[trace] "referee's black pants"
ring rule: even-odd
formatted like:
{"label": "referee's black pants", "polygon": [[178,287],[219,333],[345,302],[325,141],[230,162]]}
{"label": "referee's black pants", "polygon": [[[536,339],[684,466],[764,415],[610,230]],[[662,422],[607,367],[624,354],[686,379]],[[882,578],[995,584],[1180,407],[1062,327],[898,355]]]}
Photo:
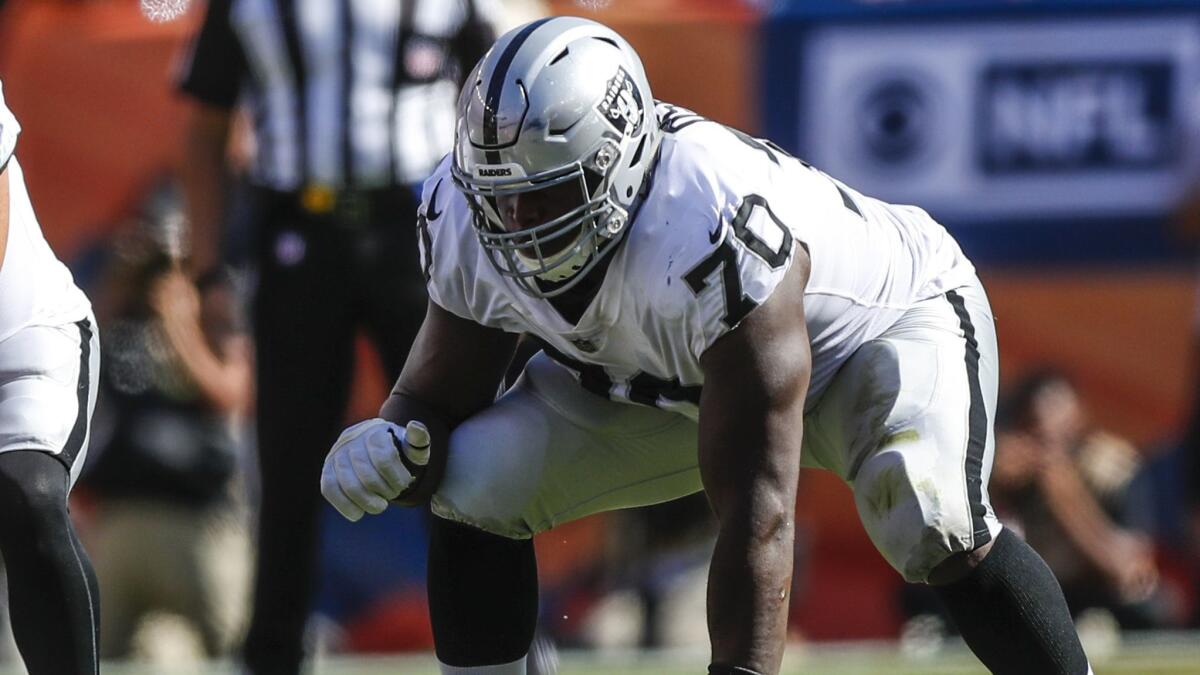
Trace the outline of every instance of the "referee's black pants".
{"label": "referee's black pants", "polygon": [[342,428],[354,368],[355,338],[360,330],[370,337],[381,355],[389,383],[397,377],[425,313],[427,298],[420,269],[415,220],[417,201],[407,188],[396,188],[386,200],[376,200],[368,218],[359,213],[360,224],[346,223],[331,215],[317,218],[283,196],[258,195],[259,217],[258,256],[259,280],[252,313],[257,347],[257,427],[261,482],[261,501],[252,617],[243,652],[245,663],[254,675],[295,675],[304,656],[303,637],[317,583],[318,517],[320,510],[319,477],[326,454]]}

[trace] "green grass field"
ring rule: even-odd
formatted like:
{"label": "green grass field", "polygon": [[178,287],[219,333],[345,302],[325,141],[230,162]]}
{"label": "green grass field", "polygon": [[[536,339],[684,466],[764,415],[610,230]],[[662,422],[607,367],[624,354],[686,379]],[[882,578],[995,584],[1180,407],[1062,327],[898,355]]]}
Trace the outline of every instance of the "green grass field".
{"label": "green grass field", "polygon": [[[848,643],[831,645],[796,644],[789,647],[782,672],[787,675],[986,675],[987,671],[959,644],[944,649],[935,655],[920,657],[906,656],[892,643]],[[1127,638],[1124,643],[1091,650],[1095,675],[1200,675],[1200,633],[1176,633]],[[566,652],[562,654],[559,675],[702,675],[706,666],[706,654],[695,650],[676,652]],[[313,671],[314,675],[438,675],[431,654],[396,657],[326,657],[319,660]],[[107,675],[234,675],[237,671],[228,664],[172,667],[107,664],[102,671]],[[23,671],[0,668],[2,675],[17,675]]]}

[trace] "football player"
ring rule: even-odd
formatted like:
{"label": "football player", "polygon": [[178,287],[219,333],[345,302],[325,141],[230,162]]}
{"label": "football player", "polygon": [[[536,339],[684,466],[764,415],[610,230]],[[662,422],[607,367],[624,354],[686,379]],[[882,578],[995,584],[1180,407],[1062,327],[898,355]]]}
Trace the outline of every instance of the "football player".
{"label": "football player", "polygon": [[[863,524],[879,551],[907,581],[936,586],[975,653],[996,673],[1083,675],[1090,671],[1057,582],[1032,549],[998,523],[988,499],[998,367],[992,312],[974,269],[946,230],[920,209],[873,200],[766,142],[653,99],[638,55],[618,34],[595,22],[562,16],[533,22],[502,36],[468,79],[460,98],[456,148],[425,185],[419,224],[431,302],[417,343],[381,415],[344,431],[326,460],[321,490],[351,520],[399,503],[433,502],[428,599],[442,673],[522,674],[538,607],[533,535],[588,514],[670,500],[703,489],[720,522],[707,591],[713,674],[777,673],[785,641],[798,473],[802,465],[829,469],[851,485]],[[513,388],[492,400],[520,332],[544,343]]]}
{"label": "football player", "polygon": [[0,554],[7,569],[10,619],[18,648],[30,675],[96,674],[99,600],[94,572],[67,513],[67,495],[84,463],[96,393],[99,358],[98,336],[89,301],[46,243],[31,206],[20,165],[13,154],[20,127],[6,106],[0,89]]}

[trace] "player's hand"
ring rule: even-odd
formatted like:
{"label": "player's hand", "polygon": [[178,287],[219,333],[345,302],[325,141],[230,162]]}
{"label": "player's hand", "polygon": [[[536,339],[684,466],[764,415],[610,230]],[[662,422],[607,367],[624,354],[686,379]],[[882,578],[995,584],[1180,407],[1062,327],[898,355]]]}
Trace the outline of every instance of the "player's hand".
{"label": "player's hand", "polygon": [[429,461],[430,443],[428,429],[419,421],[410,421],[404,428],[381,418],[374,418],[359,423],[346,429],[333,446],[325,461],[321,479],[321,493],[349,521],[358,521],[364,513],[377,514],[385,510],[390,500],[400,495],[414,483],[416,476]]}

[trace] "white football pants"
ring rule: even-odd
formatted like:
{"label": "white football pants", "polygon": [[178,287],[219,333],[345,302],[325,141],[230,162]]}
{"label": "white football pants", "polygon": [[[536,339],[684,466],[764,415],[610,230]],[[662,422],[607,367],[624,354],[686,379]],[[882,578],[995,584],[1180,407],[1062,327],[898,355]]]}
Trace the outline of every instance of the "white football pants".
{"label": "white football pants", "polygon": [[[803,465],[833,471],[851,486],[865,530],[886,560],[910,582],[924,581],[933,568],[953,553],[975,549],[999,533],[1000,527],[988,500],[987,481],[992,467],[998,363],[992,313],[982,286],[977,283],[916,303],[887,332],[861,346],[837,373],[830,386],[804,417]],[[697,462],[697,424],[682,415],[644,406],[609,401],[583,389],[571,372],[540,353],[529,362],[520,380],[493,405],[461,424],[452,434],[445,477],[432,503],[435,514],[509,538],[524,538],[592,513],[668,501],[702,489]]]}
{"label": "white football pants", "polygon": [[0,342],[0,452],[19,450],[37,450],[58,456],[69,469],[72,487],[85,462],[90,433],[90,423],[98,389],[100,348],[95,319],[90,317],[76,323],[57,326],[31,326],[23,328]]}

